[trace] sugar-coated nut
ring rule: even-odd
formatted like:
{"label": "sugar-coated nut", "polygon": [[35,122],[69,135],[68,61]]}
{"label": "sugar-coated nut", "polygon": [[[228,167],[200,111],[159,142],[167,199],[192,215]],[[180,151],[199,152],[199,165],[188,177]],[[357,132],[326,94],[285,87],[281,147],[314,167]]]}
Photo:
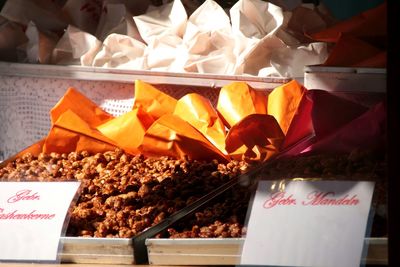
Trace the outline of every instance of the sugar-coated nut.
{"label": "sugar-coated nut", "polygon": [[[225,167],[216,161],[210,163],[175,159],[164,157],[158,159],[147,158],[142,155],[133,156],[125,153],[121,150],[111,151],[91,155],[86,151],[66,153],[62,154],[56,153],[45,154],[41,153],[37,158],[30,154],[26,154],[0,169],[0,181],[44,181],[77,180],[81,181],[80,196],[78,201],[71,211],[71,216],[67,234],[72,236],[115,237],[132,237],[147,228],[159,222],[205,194],[217,186],[221,185],[230,179]],[[239,170],[229,170],[235,175],[241,174]],[[217,173],[218,180],[208,174]],[[183,196],[180,192],[185,192]]]}

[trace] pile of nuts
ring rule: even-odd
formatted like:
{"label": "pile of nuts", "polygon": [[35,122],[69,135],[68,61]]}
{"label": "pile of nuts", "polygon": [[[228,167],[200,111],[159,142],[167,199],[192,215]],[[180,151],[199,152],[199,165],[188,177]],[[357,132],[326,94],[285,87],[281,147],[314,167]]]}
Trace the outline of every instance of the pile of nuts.
{"label": "pile of nuts", "polygon": [[58,181],[77,180],[81,181],[80,196],[78,201],[71,211],[71,215],[67,235],[72,236],[113,237],[129,238],[152,226],[201,197],[212,190],[247,170],[248,164],[244,162],[232,161],[226,164],[221,164],[215,160],[208,162],[201,162],[193,160],[181,160],[164,157],[158,159],[146,158],[141,155],[134,156],[124,153],[121,149],[92,155],[86,152],[63,154],[52,153],[48,155],[42,153],[37,157],[27,154],[9,163],[4,167],[0,169],[0,181]]}
{"label": "pile of nuts", "polygon": [[[356,150],[349,154],[335,155],[319,155],[299,156],[273,161],[259,172],[258,177],[267,180],[278,180],[296,178],[321,178],[324,180],[364,180],[375,182],[374,205],[384,205],[387,203],[386,176],[386,160],[384,154],[367,151],[360,151]],[[159,235],[159,237],[181,238],[206,237],[241,237],[245,232],[244,224],[251,192],[251,188],[237,186],[226,193],[219,201],[204,209],[195,213],[194,215],[184,221],[178,223],[166,231]],[[372,228],[371,236],[384,236],[387,232],[386,226],[387,218],[385,214],[379,214],[376,211]]]}
{"label": "pile of nuts", "polygon": [[177,224],[156,236],[159,238],[238,238],[243,236],[245,232],[244,224],[249,202],[254,184],[244,185],[237,184],[237,185],[226,192],[210,205],[202,210],[196,212],[187,219],[177,223]]}
{"label": "pile of nuts", "polygon": [[[94,155],[84,152],[64,154],[52,153],[48,155],[41,154],[37,157],[27,154],[0,168],[0,181],[54,181],[77,180],[81,181],[80,198],[72,209],[67,236],[115,237],[130,238],[152,226],[238,175],[248,170],[250,166],[246,162],[234,161],[222,165],[216,161],[204,162],[174,159],[163,157],[158,159],[146,158],[141,155],[133,156],[117,150]],[[319,155],[288,158],[272,162],[257,175],[264,179],[277,180],[302,177],[343,180],[375,180],[375,192],[378,196],[375,201],[379,204],[386,204],[386,159],[383,154],[364,151],[355,151],[345,155]],[[189,238],[242,237],[245,231],[244,225],[250,196],[255,184],[250,184],[246,186],[236,185],[207,206],[173,225],[167,230],[161,233],[156,237],[177,238]],[[372,236],[380,236],[386,233],[386,218],[382,215],[378,223],[374,222],[372,229]]]}

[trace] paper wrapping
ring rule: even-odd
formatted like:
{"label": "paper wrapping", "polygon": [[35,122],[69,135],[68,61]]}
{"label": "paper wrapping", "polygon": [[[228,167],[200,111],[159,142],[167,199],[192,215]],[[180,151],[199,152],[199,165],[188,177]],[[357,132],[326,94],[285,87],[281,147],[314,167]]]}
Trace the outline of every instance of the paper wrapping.
{"label": "paper wrapping", "polygon": [[54,106],[50,112],[51,119],[52,125],[56,122],[62,114],[69,110],[79,115],[82,120],[87,122],[90,126],[95,127],[113,118],[112,115],[104,111],[98,106],[75,89],[75,88],[70,87],[56,105]]}
{"label": "paper wrapping", "polygon": [[177,103],[174,111],[174,115],[178,116],[189,123],[196,129],[202,133],[220,152],[226,155],[225,146],[226,131],[223,122],[209,100],[202,96],[201,95],[192,93],[193,94],[188,94],[181,98]]}
{"label": "paper wrapping", "polygon": [[100,50],[93,59],[92,66],[104,67],[111,68],[120,68],[139,69],[143,69],[145,65],[142,57],[144,53],[145,49],[145,45],[139,41],[135,39],[128,36],[114,33],[111,34],[104,40],[102,48]]}
{"label": "paper wrapping", "polygon": [[182,37],[186,27],[187,14],[181,1],[174,1],[153,10],[142,15],[134,16],[133,18],[144,41],[148,44],[152,43],[152,40],[160,35],[174,35]]}
{"label": "paper wrapping", "polygon": [[[129,36],[137,40],[142,41],[139,33],[131,13],[128,9],[125,3],[110,3],[110,1],[104,1],[101,16],[96,31],[95,36],[100,40],[105,40],[110,34],[115,33]],[[131,2],[137,2],[136,0]]]}
{"label": "paper wrapping", "polygon": [[[48,63],[68,65],[73,64],[111,68],[183,72],[210,73],[228,75],[248,75],[297,77],[305,64],[321,64],[326,57],[326,49],[315,48],[321,44],[313,44],[311,38],[303,38],[304,34],[294,27],[291,19],[295,11],[285,11],[279,6],[260,0],[239,0],[227,13],[216,1],[208,0],[194,10],[189,16],[181,0],[176,0],[157,7],[149,6],[149,1],[108,0],[104,1],[90,0],[71,0],[61,1],[39,0],[30,1],[22,0],[7,0],[3,13],[9,20],[28,25],[29,21],[34,21],[43,32],[49,30],[62,37],[55,47],[47,47],[53,60],[39,60],[39,63]],[[309,18],[303,21],[296,15],[296,22],[300,25],[308,25],[307,29],[316,29],[309,26],[313,20],[321,25],[321,18],[315,10],[308,10]],[[25,4],[32,9],[32,15],[21,8]]]}
{"label": "paper wrapping", "polygon": [[253,114],[267,114],[267,96],[261,91],[257,91],[253,89],[247,84],[243,82],[234,82],[232,83],[221,88],[221,89],[217,104],[217,109],[229,127],[231,127],[242,119],[248,115]]}
{"label": "paper wrapping", "polygon": [[386,58],[384,57],[387,45],[387,5],[385,1],[381,5],[366,11],[347,20],[338,23],[326,29],[307,35],[315,40],[334,43],[335,45],[324,65],[331,66],[346,66],[355,67],[359,66],[366,67],[386,67]]}
{"label": "paper wrapping", "polygon": [[284,139],[284,135],[275,118],[271,115],[259,114],[250,114],[233,126],[228,133],[226,140],[226,149],[232,157],[244,160],[259,161],[265,161],[269,159],[274,155],[280,151]]}
{"label": "paper wrapping", "polygon": [[94,58],[101,49],[102,43],[94,36],[88,33],[84,32],[73,26],[69,25],[67,29],[61,38],[58,42],[52,53],[52,64],[77,64],[77,62],[84,66],[91,66],[93,62]]}
{"label": "paper wrapping", "polygon": [[152,117],[141,109],[140,107],[125,114],[100,125],[97,128],[102,134],[115,142],[119,147],[123,149],[128,153],[133,154],[137,154],[140,152],[138,148],[141,144],[143,140],[144,135],[147,129],[151,126],[154,121]]}
{"label": "paper wrapping", "polygon": [[56,152],[61,153],[68,153],[74,151],[87,151],[91,153],[98,153],[113,150],[118,146],[113,141],[107,138],[85,121],[77,114],[70,110],[68,110],[59,116],[57,120],[53,125],[45,141],[43,148],[44,153]]}
{"label": "paper wrapping", "polygon": [[142,145],[139,147],[140,151],[146,155],[155,156],[164,155],[179,158],[187,157],[191,159],[197,159],[204,160],[217,159],[221,161],[227,161],[228,157],[224,155],[217,149],[197,130],[187,122],[175,115],[167,114],[158,119],[148,130],[144,136]]}
{"label": "paper wrapping", "polygon": [[72,87],[66,93],[54,107],[51,111],[52,128],[45,139],[42,151],[47,153],[52,152],[64,153],[84,150],[94,153],[102,152],[118,147],[131,154],[142,154],[153,157],[166,156],[204,160],[217,159],[221,161],[236,159],[261,162],[269,159],[281,150],[287,126],[296,112],[302,97],[303,88],[295,82],[276,88],[268,97],[265,92],[254,90],[245,83],[237,82],[228,85],[221,89],[218,107],[214,108],[208,99],[198,94],[192,93],[176,99],[160,91],[155,87],[137,79],[135,83],[135,96],[132,110],[118,117],[114,117],[103,110]]}
{"label": "paper wrapping", "polygon": [[294,80],[274,89],[268,96],[268,107],[267,105],[268,114],[274,116],[279,124],[282,131],[286,135],[293,120],[296,115],[299,111],[299,107],[302,100],[307,91],[302,85],[297,82]]}
{"label": "paper wrapping", "polygon": [[385,149],[387,144],[387,109],[385,104],[381,102],[372,107],[361,115],[331,132],[327,135],[309,146],[302,151],[302,153],[349,153],[356,150],[360,150],[381,151]]}
{"label": "paper wrapping", "polygon": [[135,97],[133,107],[132,109],[141,108],[155,120],[166,114],[172,114],[175,108],[177,101],[176,99],[160,91],[151,85],[140,80],[135,80]]}
{"label": "paper wrapping", "polygon": [[383,149],[386,142],[386,108],[384,103],[379,103],[370,109],[361,105],[334,95],[328,92],[320,90],[307,90],[305,97],[301,100],[299,108],[300,114],[296,115],[289,128],[283,147],[286,150],[283,156],[293,156],[303,154],[326,153],[349,153],[355,150],[370,150]]}

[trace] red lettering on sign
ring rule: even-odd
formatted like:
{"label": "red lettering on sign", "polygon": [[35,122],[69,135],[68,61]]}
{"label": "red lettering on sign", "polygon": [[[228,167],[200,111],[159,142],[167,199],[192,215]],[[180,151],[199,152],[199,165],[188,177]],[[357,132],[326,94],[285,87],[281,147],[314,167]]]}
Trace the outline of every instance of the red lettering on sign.
{"label": "red lettering on sign", "polygon": [[267,209],[272,208],[276,206],[282,205],[285,206],[296,205],[296,199],[293,198],[293,194],[290,195],[286,197],[285,194],[287,192],[277,192],[270,197],[272,198],[267,199],[264,203],[263,207]]}

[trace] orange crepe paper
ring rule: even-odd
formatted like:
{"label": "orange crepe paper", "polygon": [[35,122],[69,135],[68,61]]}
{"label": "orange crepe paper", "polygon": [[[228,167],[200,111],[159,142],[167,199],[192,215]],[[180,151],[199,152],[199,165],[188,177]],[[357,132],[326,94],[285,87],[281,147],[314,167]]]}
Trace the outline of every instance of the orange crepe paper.
{"label": "orange crepe paper", "polygon": [[226,155],[225,146],[225,142],[226,132],[225,127],[222,121],[219,117],[217,112],[214,108],[209,100],[202,96],[198,94],[192,93],[193,94],[188,94],[178,100],[175,108],[174,115],[175,115],[186,121],[199,131],[216,147],[224,154]]}
{"label": "orange crepe paper", "polygon": [[337,42],[343,33],[347,33],[352,35],[356,37],[367,38],[385,35],[387,35],[387,6],[386,2],[385,2],[375,8],[366,11],[347,20],[340,22],[329,28],[316,33],[310,34],[309,35],[312,39],[325,42]]}
{"label": "orange crepe paper", "polygon": [[175,108],[177,101],[176,99],[168,95],[157,89],[151,85],[140,80],[135,80],[135,98],[134,102],[133,109],[142,108],[144,112],[148,113],[155,120],[166,114],[172,114]]}
{"label": "orange crepe paper", "polygon": [[74,88],[69,88],[65,94],[53,108],[50,112],[52,124],[54,124],[63,113],[68,110],[72,111],[80,117],[86,122],[93,127],[95,127],[113,118],[113,116],[103,110],[98,106],[90,100],[80,93]]}
{"label": "orange crepe paper", "polygon": [[264,161],[268,159],[279,151],[284,139],[284,134],[276,120],[273,116],[261,114],[251,114],[232,127],[229,132],[226,139],[226,150],[235,158],[242,153],[242,152],[245,147],[245,151],[242,157],[245,159],[258,160]]}
{"label": "orange crepe paper", "polygon": [[142,141],[146,130],[149,128],[154,121],[151,116],[146,113],[140,108],[138,108],[111,120],[97,127],[97,128],[102,134],[115,142],[120,148],[124,149],[125,152],[133,154],[138,154],[139,152],[138,148]]}
{"label": "orange crepe paper", "polygon": [[250,87],[247,83],[243,82],[234,82],[221,88],[217,105],[218,112],[222,115],[223,119],[227,126],[231,127],[238,122],[248,115],[253,114],[267,114],[267,96],[263,92],[257,91]]}
{"label": "orange crepe paper", "polygon": [[43,151],[45,153],[55,152],[60,153],[68,153],[74,151],[78,152],[85,150],[94,153],[103,152],[109,150],[114,150],[117,146],[113,141],[103,136],[100,132],[93,128],[76,114],[72,110],[67,110],[62,114],[54,124],[45,140]]}
{"label": "orange crepe paper", "polygon": [[281,128],[284,134],[286,135],[294,117],[297,113],[300,105],[300,103],[305,94],[307,90],[300,84],[295,80],[293,80],[285,84],[275,88],[268,96],[268,114],[274,116]]}
{"label": "orange crepe paper", "polygon": [[226,161],[230,158],[224,155],[216,148],[197,130],[187,122],[171,113],[163,116],[153,123],[144,136],[143,141],[139,149],[144,154],[148,156],[168,156],[180,158],[187,157],[191,159],[205,160],[216,159],[222,161]]}

